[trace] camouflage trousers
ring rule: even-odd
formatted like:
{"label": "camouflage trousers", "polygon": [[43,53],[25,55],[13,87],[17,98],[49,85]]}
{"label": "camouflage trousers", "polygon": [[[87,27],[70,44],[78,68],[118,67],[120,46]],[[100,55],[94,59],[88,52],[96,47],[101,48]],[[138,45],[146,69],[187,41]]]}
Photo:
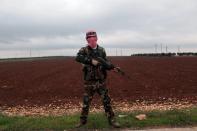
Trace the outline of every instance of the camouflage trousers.
{"label": "camouflage trousers", "polygon": [[108,94],[108,89],[106,87],[106,82],[104,81],[85,81],[84,86],[85,88],[85,92],[83,98],[83,105],[80,119],[81,119],[82,122],[86,123],[89,111],[90,104],[92,100],[95,93],[96,92],[98,93],[102,100],[102,101],[106,115],[108,119],[113,119],[114,117],[114,113],[112,109],[111,105],[110,101],[111,102],[110,96]]}

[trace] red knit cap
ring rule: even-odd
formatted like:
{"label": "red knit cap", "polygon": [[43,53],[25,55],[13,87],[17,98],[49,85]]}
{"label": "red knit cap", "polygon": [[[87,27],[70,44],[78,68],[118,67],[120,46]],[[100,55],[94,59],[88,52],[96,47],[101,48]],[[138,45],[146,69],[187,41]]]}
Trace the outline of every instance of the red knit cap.
{"label": "red knit cap", "polygon": [[96,31],[92,30],[90,30],[86,32],[86,39],[90,38],[91,37],[97,37]]}

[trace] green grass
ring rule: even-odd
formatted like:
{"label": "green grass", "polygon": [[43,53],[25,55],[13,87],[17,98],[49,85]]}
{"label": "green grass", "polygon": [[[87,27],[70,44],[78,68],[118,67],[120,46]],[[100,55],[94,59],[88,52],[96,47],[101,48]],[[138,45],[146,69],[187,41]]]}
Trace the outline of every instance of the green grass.
{"label": "green grass", "polygon": [[[126,128],[141,129],[147,127],[152,127],[156,126],[157,127],[162,126],[179,127],[197,125],[197,107],[193,108],[181,110],[161,111],[154,111],[148,112],[136,111],[131,113],[121,112],[116,112],[117,116],[120,114],[122,115],[126,115],[128,116],[122,118],[118,117],[117,117],[117,121],[120,122],[122,128]],[[74,114],[76,115],[53,116],[41,117],[34,117],[30,116],[26,117],[18,116],[13,116],[11,117],[3,115],[0,115],[0,130],[21,130],[19,131],[26,130],[55,130],[74,129],[75,125],[79,120],[79,114]],[[107,122],[107,120],[104,114],[102,113],[90,113],[88,120],[88,124],[82,128],[85,129],[99,129],[110,128]],[[141,113],[145,113],[147,115],[147,119],[145,120],[140,121],[135,118],[135,114],[136,115]]]}

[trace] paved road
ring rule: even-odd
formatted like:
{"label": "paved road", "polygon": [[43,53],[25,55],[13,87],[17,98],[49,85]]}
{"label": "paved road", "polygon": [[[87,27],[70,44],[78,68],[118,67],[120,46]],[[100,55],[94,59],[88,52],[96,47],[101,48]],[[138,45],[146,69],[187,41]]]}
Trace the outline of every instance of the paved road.
{"label": "paved road", "polygon": [[[197,127],[191,127],[187,128],[166,128],[154,129],[150,129],[138,130],[136,131],[197,131]],[[132,130],[127,129],[125,130],[123,131],[135,131],[137,130]]]}

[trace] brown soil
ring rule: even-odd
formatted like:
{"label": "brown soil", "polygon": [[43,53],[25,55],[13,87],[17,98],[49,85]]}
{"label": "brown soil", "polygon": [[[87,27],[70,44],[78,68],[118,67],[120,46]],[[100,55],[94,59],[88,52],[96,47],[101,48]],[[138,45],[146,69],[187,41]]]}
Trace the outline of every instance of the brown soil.
{"label": "brown soil", "polygon": [[[197,57],[108,57],[115,64],[121,67],[130,77],[130,79],[117,74],[114,72],[109,72],[107,82],[111,98],[115,101],[127,101],[131,102],[142,101],[147,101],[151,103],[159,103],[171,99],[177,101],[187,100],[186,101],[196,104],[197,98]],[[56,58],[43,59],[8,61],[0,62],[0,106],[31,106],[36,105],[41,106],[49,104],[60,105],[67,103],[77,104],[82,101],[83,89],[83,81],[81,68],[81,64],[75,62],[74,57],[58,57]],[[98,103],[98,100],[94,99],[93,103]],[[98,95],[95,96],[97,99]]]}

